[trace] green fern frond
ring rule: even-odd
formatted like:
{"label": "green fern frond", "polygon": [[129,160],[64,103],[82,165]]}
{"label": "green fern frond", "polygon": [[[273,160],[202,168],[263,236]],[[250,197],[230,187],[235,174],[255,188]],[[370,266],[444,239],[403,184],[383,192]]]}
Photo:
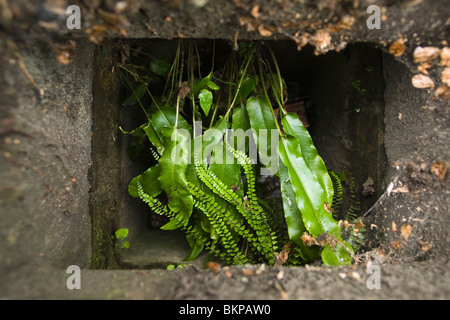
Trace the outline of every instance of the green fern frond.
{"label": "green fern frond", "polygon": [[178,219],[177,214],[171,210],[168,206],[163,204],[157,199],[145,193],[141,184],[137,181],[137,191],[140,198],[143,201],[156,213],[167,217],[174,220],[179,224],[181,229],[190,234],[198,241],[201,243],[211,251],[214,251],[214,244],[211,239],[206,237],[198,232],[192,227]]}
{"label": "green fern frond", "polygon": [[159,153],[152,148],[150,148],[150,151],[155,161],[157,161],[161,158],[160,157]]}
{"label": "green fern frond", "polygon": [[342,189],[342,185],[341,181],[339,177],[334,171],[330,170],[328,170],[331,179],[334,192],[331,207],[332,211],[333,209],[333,214],[336,218],[338,216],[341,209],[342,195],[343,191]]}
{"label": "green fern frond", "polygon": [[238,222],[233,220],[229,212],[215,202],[212,196],[207,195],[190,182],[188,185],[191,193],[194,195],[194,206],[203,212],[207,217],[209,221],[217,233],[222,244],[229,256],[225,256],[225,260],[234,260],[230,262],[246,263],[248,260],[240,251],[238,243],[231,233],[229,228],[230,224],[238,230],[241,231],[238,227]]}

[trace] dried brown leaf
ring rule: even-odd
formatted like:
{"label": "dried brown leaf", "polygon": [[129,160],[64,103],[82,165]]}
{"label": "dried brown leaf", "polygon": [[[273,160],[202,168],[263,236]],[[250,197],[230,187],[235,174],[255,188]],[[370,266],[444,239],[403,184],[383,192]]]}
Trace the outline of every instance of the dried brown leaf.
{"label": "dried brown leaf", "polygon": [[441,98],[446,99],[444,100],[450,99],[450,87],[445,85],[441,86],[435,90],[435,98]]}
{"label": "dried brown leaf", "polygon": [[301,239],[305,245],[309,246],[318,244],[317,239],[305,232],[301,237]]}
{"label": "dried brown leaf", "polygon": [[419,243],[422,245],[421,250],[426,252],[427,251],[431,249],[432,247],[432,245],[431,244],[427,244],[421,240],[419,240]]}
{"label": "dried brown leaf", "polygon": [[255,4],[250,12],[251,15],[255,18],[259,18],[260,14],[259,13],[259,6],[257,3],[256,6]]}
{"label": "dried brown leaf", "polygon": [[405,42],[406,44],[406,40],[403,38],[399,38],[401,39],[398,39],[391,44],[389,48],[389,53],[397,57],[403,55],[406,49]]}
{"label": "dried brown leaf", "polygon": [[239,18],[239,22],[241,26],[246,26],[246,30],[249,31],[254,31],[258,28],[256,28],[256,24],[253,19],[250,18],[245,16],[240,16]]}
{"label": "dried brown leaf", "polygon": [[399,241],[393,241],[392,240],[391,245],[395,251],[396,250],[397,250],[403,247],[402,243]]}
{"label": "dried brown leaf", "polygon": [[430,61],[438,57],[440,53],[440,49],[436,47],[420,47],[420,46],[415,49],[413,54],[414,62],[417,63],[421,63]]}
{"label": "dried brown leaf", "polygon": [[421,75],[417,75],[413,76],[412,81],[412,85],[417,88],[421,89],[434,88],[434,84],[433,80],[429,77],[425,75],[419,74]]}
{"label": "dried brown leaf", "polygon": [[315,46],[315,54],[317,55],[321,53],[324,53],[330,50],[331,41],[331,37],[330,33],[326,30],[325,29],[321,29],[316,32],[312,38],[312,42]]}
{"label": "dried brown leaf", "polygon": [[351,29],[355,21],[355,19],[353,16],[347,15],[346,15],[339,21],[334,25],[335,24],[328,24],[328,31],[335,33],[343,30],[347,30]]}
{"label": "dried brown leaf", "polygon": [[427,75],[429,74],[427,70],[428,69],[432,68],[433,66],[434,65],[430,62],[426,62],[422,64],[417,67],[418,70],[423,73]]}
{"label": "dried brown leaf", "polygon": [[243,270],[243,275],[246,276],[252,276],[254,272],[253,271],[252,269],[247,269]]}
{"label": "dried brown leaf", "polygon": [[450,67],[445,67],[443,71],[441,76],[441,80],[445,85],[450,86]]}
{"label": "dried brown leaf", "polygon": [[446,164],[440,161],[437,161],[433,163],[430,170],[434,174],[441,180],[444,180],[447,172],[447,168]]}
{"label": "dried brown leaf", "polygon": [[441,51],[440,56],[441,59],[440,63],[443,67],[444,66],[450,67],[450,49],[448,47],[444,47]]}
{"label": "dried brown leaf", "polygon": [[392,221],[392,231],[395,232],[397,231],[397,226],[395,221]]}
{"label": "dried brown leaf", "polygon": [[272,36],[274,30],[275,29],[269,26],[266,26],[262,24],[261,23],[258,27],[258,30],[259,34],[265,37],[269,37]]}
{"label": "dried brown leaf", "polygon": [[185,98],[190,91],[191,90],[186,81],[184,81],[183,83],[182,81],[181,87],[179,93],[180,97],[183,99]]}
{"label": "dried brown leaf", "polygon": [[324,206],[324,208],[327,212],[332,213],[334,210],[331,209],[329,203],[327,202],[325,202],[323,206]]}
{"label": "dried brown leaf", "polygon": [[70,44],[66,45],[62,45],[58,44],[53,46],[53,50],[55,51],[57,60],[62,64],[66,65],[70,63],[72,60],[75,54],[75,48],[76,44],[74,41],[70,41]]}
{"label": "dried brown leaf", "polygon": [[276,256],[276,260],[275,261],[274,266],[281,266],[288,260],[290,249],[290,244],[288,243],[286,243],[283,248],[281,252]]}
{"label": "dried brown leaf", "polygon": [[412,226],[407,224],[405,224],[401,226],[401,234],[403,238],[404,238],[407,242],[411,234],[412,230]]}
{"label": "dried brown leaf", "polygon": [[210,261],[206,263],[206,267],[212,271],[214,273],[218,273],[220,270],[220,264],[218,262]]}
{"label": "dried brown leaf", "polygon": [[392,189],[392,193],[408,193],[409,191],[408,185],[404,185],[402,186],[397,188],[393,190]]}

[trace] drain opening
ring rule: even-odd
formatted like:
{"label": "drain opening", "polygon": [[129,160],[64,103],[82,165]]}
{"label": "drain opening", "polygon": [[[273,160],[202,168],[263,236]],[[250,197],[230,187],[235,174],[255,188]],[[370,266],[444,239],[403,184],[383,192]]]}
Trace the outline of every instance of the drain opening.
{"label": "drain opening", "polygon": [[[343,181],[343,190],[342,201],[335,219],[340,219],[361,216],[376,200],[382,191],[385,171],[385,160],[383,138],[384,103],[383,99],[384,85],[381,52],[367,44],[359,44],[349,45],[343,52],[331,52],[325,55],[315,56],[311,47],[305,47],[300,53],[291,41],[269,42],[277,58],[282,76],[286,83],[288,92],[288,103],[294,112],[298,111],[308,123],[308,128],[319,154],[323,159],[328,168],[339,174]],[[158,228],[167,221],[154,214],[149,214],[149,207],[138,199],[129,196],[126,188],[133,177],[155,164],[148,143],[137,157],[130,157],[130,148],[133,144],[131,137],[125,135],[120,138],[120,201],[118,221],[114,227],[127,227],[130,231],[131,248],[120,250],[119,263],[122,267],[137,268],[164,268],[169,264],[181,263],[190,250],[183,231],[162,231]],[[141,40],[122,43],[137,48],[150,57],[171,61],[179,41],[159,40]],[[131,130],[142,124],[145,115],[138,105],[133,106],[122,106],[120,124],[126,130]],[[261,194],[266,202],[272,203],[282,210],[277,178],[269,178],[262,182]],[[197,49],[204,64],[200,66],[202,74],[206,74],[212,60],[213,40],[197,40]],[[215,66],[226,63],[226,55],[230,52],[230,44],[225,41],[215,40]],[[119,99],[120,104],[127,98],[124,93]],[[202,258],[197,258],[196,263],[203,263]],[[127,91],[123,87],[121,92]]]}

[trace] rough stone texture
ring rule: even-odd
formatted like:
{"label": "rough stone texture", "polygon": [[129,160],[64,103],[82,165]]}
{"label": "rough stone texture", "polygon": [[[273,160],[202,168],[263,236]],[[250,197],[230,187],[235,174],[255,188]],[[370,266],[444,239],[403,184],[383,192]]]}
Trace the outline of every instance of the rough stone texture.
{"label": "rough stone texture", "polygon": [[[450,206],[448,175],[441,181],[429,168],[438,160],[449,166],[449,102],[433,98],[434,91],[413,88],[410,80],[417,70],[411,56],[416,46],[432,45],[442,48],[449,37],[448,7],[446,1],[325,1],[210,1],[201,9],[184,0],[130,2],[120,16],[109,16],[99,11],[114,12],[114,1],[78,2],[82,11],[82,29],[71,33],[65,26],[67,1],[0,1],[0,238],[0,299],[38,298],[77,299],[82,298],[145,299],[279,299],[286,298],[351,299],[355,298],[448,299],[450,284],[448,259]],[[131,38],[172,38],[183,37],[228,39],[232,43],[239,30],[238,39],[289,39],[304,40],[322,51],[342,49],[347,42],[371,42],[383,51],[385,126],[384,138],[388,168],[384,188],[393,182],[392,193],[386,192],[366,216],[368,227],[372,224],[367,255],[381,265],[381,290],[367,290],[365,265],[328,269],[317,266],[306,268],[267,268],[259,274],[245,276],[242,270],[251,267],[237,267],[217,274],[191,267],[181,270],[92,270],[87,268],[116,267],[117,254],[108,236],[120,223],[116,215],[117,190],[96,184],[92,169],[101,167],[97,152],[115,152],[105,165],[104,178],[120,177],[115,156],[120,154],[113,136],[118,133],[115,127],[100,129],[103,134],[112,135],[111,140],[91,135],[102,122],[94,118],[94,98],[103,99],[93,83],[96,69],[103,49],[106,56],[113,55],[107,42],[95,47],[91,40],[126,36]],[[380,30],[368,30],[366,8],[371,2],[381,5],[383,20]],[[69,39],[77,39],[72,63],[64,65],[56,60],[56,43],[67,45]],[[66,267],[73,263],[82,267],[82,290],[68,290]],[[405,53],[398,58],[388,54],[389,45],[401,37],[407,39]],[[437,87],[441,84],[442,67],[436,64],[429,72]],[[331,41],[321,46],[319,29],[331,31]],[[106,21],[108,25],[107,34],[86,34],[90,27],[102,28]],[[112,219],[96,220],[94,207],[103,209],[100,219],[111,213]],[[408,193],[393,192],[406,184]],[[106,119],[121,119],[113,111]]]}
{"label": "rough stone texture", "polygon": [[55,266],[64,266],[70,261],[76,261],[80,266],[88,267],[90,256],[90,224],[88,205],[88,192],[89,188],[88,171],[91,160],[92,92],[92,63],[94,46],[86,40],[80,40],[78,44],[80,53],[70,65],[65,66],[55,63],[45,42],[35,41],[14,44],[12,38],[2,38],[1,43],[1,84],[2,88],[1,107],[1,170],[1,195],[0,202],[2,226],[1,231],[2,243],[0,247],[1,254],[4,258],[0,266],[0,274],[4,275],[21,265],[46,261]]}

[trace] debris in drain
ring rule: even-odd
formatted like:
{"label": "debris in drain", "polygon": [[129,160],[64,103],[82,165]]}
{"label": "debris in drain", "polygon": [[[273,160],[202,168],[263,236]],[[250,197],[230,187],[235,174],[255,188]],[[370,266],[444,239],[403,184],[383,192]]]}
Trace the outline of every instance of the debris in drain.
{"label": "debris in drain", "polygon": [[374,184],[374,180],[369,176],[367,180],[363,183],[363,187],[362,194],[365,196],[372,196],[375,191],[374,187],[373,189]]}
{"label": "debris in drain", "polygon": [[444,180],[447,172],[447,169],[446,164],[440,161],[437,161],[432,164],[431,169],[430,169],[432,173],[436,175],[440,180]]}
{"label": "debris in drain", "polygon": [[402,225],[400,229],[401,229],[401,234],[405,241],[409,241],[408,240],[411,234],[412,230],[412,226],[407,224],[403,224],[405,225]]}

